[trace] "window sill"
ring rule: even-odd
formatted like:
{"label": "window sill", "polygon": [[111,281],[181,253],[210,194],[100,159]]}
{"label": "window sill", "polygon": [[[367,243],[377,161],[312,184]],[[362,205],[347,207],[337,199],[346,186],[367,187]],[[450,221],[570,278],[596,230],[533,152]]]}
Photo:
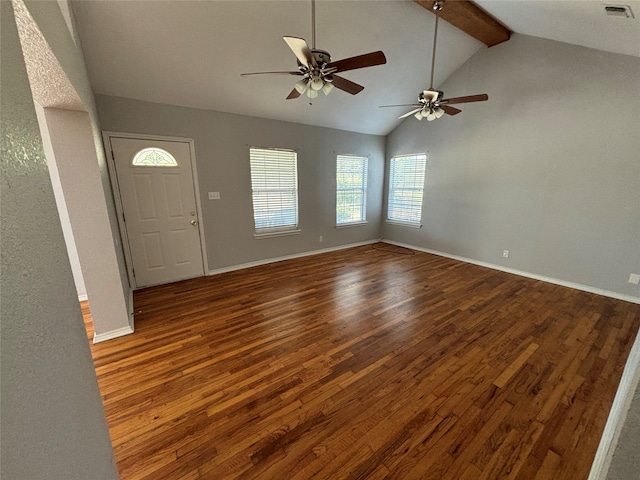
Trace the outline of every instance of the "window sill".
{"label": "window sill", "polygon": [[411,228],[417,229],[421,229],[422,228],[422,224],[414,223],[403,222],[391,220],[386,219],[388,220],[384,221],[388,224],[393,225]]}
{"label": "window sill", "polygon": [[254,239],[261,239],[279,237],[283,236],[296,235],[301,233],[301,229],[295,229],[297,230],[292,230],[280,231],[264,233],[254,233]]}
{"label": "window sill", "polygon": [[352,227],[363,226],[368,224],[368,222],[366,221],[361,221],[359,222],[355,222],[339,224],[336,224],[335,227],[337,229]]}

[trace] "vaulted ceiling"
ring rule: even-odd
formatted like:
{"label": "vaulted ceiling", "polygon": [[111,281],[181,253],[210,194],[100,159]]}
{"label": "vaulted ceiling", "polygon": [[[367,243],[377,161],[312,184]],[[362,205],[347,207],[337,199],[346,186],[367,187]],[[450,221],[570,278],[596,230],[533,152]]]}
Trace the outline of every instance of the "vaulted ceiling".
{"label": "vaulted ceiling", "polygon": [[[321,94],[310,107],[308,99],[285,100],[295,81],[295,77],[279,76],[239,77],[242,72],[296,70],[296,58],[282,39],[282,35],[303,37],[311,44],[311,0],[273,1],[114,1],[73,1],[73,7],[92,86],[97,93],[375,134],[387,134],[401,122],[397,118],[401,111],[380,109],[379,105],[414,102],[419,92],[428,87],[435,16],[427,9],[412,0],[388,0],[316,1],[316,47],[328,51],[335,60],[379,50],[384,51],[388,62],[384,65],[347,72],[343,76],[366,87],[355,97],[336,89],[327,97]],[[640,20],[606,16],[599,0],[552,1],[544,0],[476,0],[478,5],[514,32],[640,57]],[[489,47],[443,20],[439,27],[434,86],[440,85],[479,49]],[[476,93],[471,78],[468,91],[446,92],[450,97]],[[636,15],[640,15],[640,0],[626,1]]]}

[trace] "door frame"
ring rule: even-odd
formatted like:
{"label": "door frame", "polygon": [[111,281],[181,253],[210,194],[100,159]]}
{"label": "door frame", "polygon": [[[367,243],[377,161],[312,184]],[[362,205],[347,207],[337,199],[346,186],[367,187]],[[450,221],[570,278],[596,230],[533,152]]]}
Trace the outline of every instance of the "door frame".
{"label": "door frame", "polygon": [[185,143],[189,145],[190,160],[198,221],[198,229],[200,241],[204,277],[209,274],[201,201],[195,155],[194,140],[190,138],[118,132],[110,131],[103,131],[102,134],[109,176],[113,194],[120,234],[120,238],[124,254],[127,273],[130,285],[134,290],[138,288],[133,271],[133,264],[128,234],[124,217],[124,213],[116,169],[114,156],[111,145],[111,138],[117,138],[164,141]]}

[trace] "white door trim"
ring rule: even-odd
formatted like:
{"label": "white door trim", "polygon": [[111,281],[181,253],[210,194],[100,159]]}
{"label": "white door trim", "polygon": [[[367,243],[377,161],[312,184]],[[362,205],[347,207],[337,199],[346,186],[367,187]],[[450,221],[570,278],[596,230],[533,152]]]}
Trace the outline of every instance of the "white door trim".
{"label": "white door trim", "polygon": [[188,143],[191,160],[191,166],[198,222],[198,230],[200,239],[203,267],[204,265],[204,276],[209,271],[204,230],[204,224],[195,155],[194,140],[189,138],[154,135],[125,133],[121,132],[107,131],[103,131],[102,134],[108,168],[120,232],[120,236],[124,252],[127,273],[130,284],[134,290],[138,288],[133,272],[133,265],[126,225],[124,221],[123,207],[117,177],[114,157],[111,146],[111,138],[118,138],[165,141]]}

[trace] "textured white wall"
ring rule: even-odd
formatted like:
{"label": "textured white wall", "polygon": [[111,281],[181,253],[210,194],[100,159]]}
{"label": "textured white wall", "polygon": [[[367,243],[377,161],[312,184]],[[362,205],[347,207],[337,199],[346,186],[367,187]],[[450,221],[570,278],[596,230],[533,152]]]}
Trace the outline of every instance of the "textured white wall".
{"label": "textured white wall", "polygon": [[100,395],[56,207],[29,85],[19,43],[11,2],[1,1],[0,89],[0,122],[2,129],[0,138],[1,258],[0,282],[2,327],[1,332],[1,453],[0,476],[4,479],[21,479],[110,480],[118,477]]}
{"label": "textured white wall", "polygon": [[[432,122],[419,122],[411,116],[387,137],[387,157],[405,153],[428,152],[422,230],[384,225],[383,238],[633,297],[640,297],[639,287],[628,283],[629,273],[640,273],[640,59],[516,34],[508,42],[478,52],[442,86],[446,97],[488,92],[488,102],[462,105],[462,114]],[[510,258],[502,258],[503,249],[510,250]]]}

